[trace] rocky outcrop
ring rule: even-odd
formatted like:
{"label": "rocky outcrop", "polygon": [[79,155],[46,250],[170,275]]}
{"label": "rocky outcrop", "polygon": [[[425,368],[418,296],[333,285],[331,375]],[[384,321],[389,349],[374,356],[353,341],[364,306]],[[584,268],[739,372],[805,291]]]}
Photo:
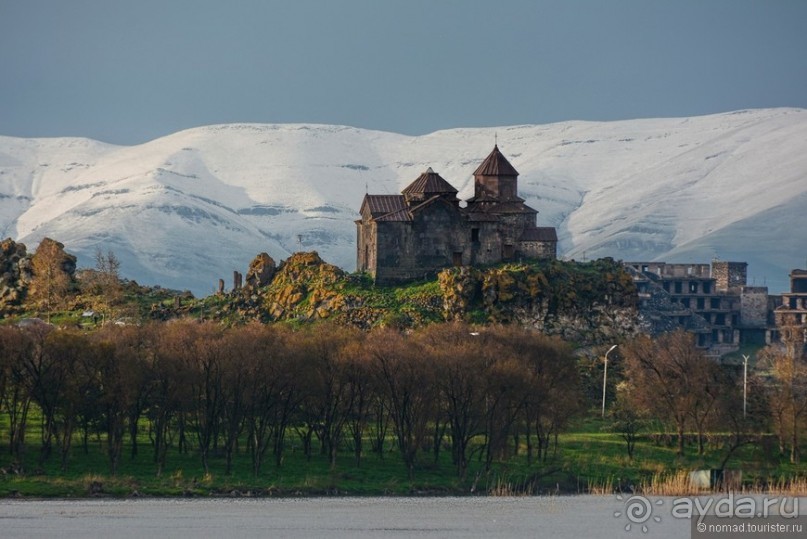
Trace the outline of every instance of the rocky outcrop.
{"label": "rocky outcrop", "polygon": [[10,238],[0,241],[0,310],[5,312],[10,308],[20,305],[24,299],[32,275],[30,258],[25,245],[21,243],[17,243]]}
{"label": "rocky outcrop", "polygon": [[[337,267],[323,261],[316,252],[294,254],[280,264],[270,282],[264,286],[254,286],[248,276],[248,287],[227,297],[226,303],[219,307],[223,316],[234,321],[253,319],[265,321],[313,321],[328,318],[337,322],[366,329],[377,326],[408,328],[445,320],[464,320],[476,323],[517,323],[585,345],[613,342],[617,337],[635,334],[640,329],[636,313],[636,292],[634,282],[619,263],[606,259],[585,263],[554,261],[502,265],[488,268],[459,267],[447,269],[439,273],[437,280],[394,287],[378,287],[364,275],[348,275]],[[260,282],[258,268],[267,267],[269,256],[258,255],[247,276],[255,275],[255,284]]]}
{"label": "rocky outcrop", "polygon": [[636,313],[636,291],[633,281],[620,264],[609,258],[585,263],[555,261],[531,264],[512,264],[480,270],[472,268],[453,268],[442,271],[438,278],[443,297],[445,318],[451,320],[479,317],[490,323],[517,323],[537,328],[544,333],[561,336],[565,339],[580,343],[595,344],[612,341],[615,336],[636,334],[640,329]]}
{"label": "rocky outcrop", "polygon": [[443,319],[442,312],[443,299],[436,282],[418,284],[406,287],[377,287],[363,275],[349,275],[339,268],[323,261],[316,252],[294,253],[276,268],[268,284],[263,284],[270,272],[261,270],[271,268],[274,263],[268,255],[258,255],[251,265],[248,274],[247,286],[230,294],[218,293],[218,299],[209,300],[214,304],[214,316],[236,323],[249,320],[310,322],[328,318],[342,324],[368,329],[375,326],[412,327]]}
{"label": "rocky outcrop", "polygon": [[263,252],[256,256],[250,264],[246,276],[246,282],[247,286],[253,289],[258,289],[269,285],[273,278],[277,269],[275,261],[267,253]]}
{"label": "rocky outcrop", "polygon": [[40,242],[33,257],[44,256],[52,258],[56,266],[71,280],[74,278],[77,265],[77,257],[65,251],[64,244],[50,238],[45,237]]}
{"label": "rocky outcrop", "polygon": [[[0,242],[0,314],[11,314],[25,307],[26,302],[34,302],[44,287],[64,288],[63,292],[67,295],[75,281],[77,257],[64,251],[64,244],[46,237],[40,243],[35,253],[29,254],[25,245],[8,238]],[[42,268],[48,268],[49,273],[47,277],[42,274]],[[40,274],[36,275],[39,267]]]}
{"label": "rocky outcrop", "polygon": [[444,315],[447,320],[463,320],[467,318],[467,314],[474,305],[478,304],[481,297],[483,274],[480,270],[472,267],[462,267],[443,271],[438,274],[438,281],[442,294]]}
{"label": "rocky outcrop", "polygon": [[271,319],[303,318],[307,319],[326,318],[333,312],[339,310],[344,302],[338,290],[333,287],[346,276],[340,268],[324,262],[316,252],[301,252],[292,255],[282,263],[264,294],[264,303]]}

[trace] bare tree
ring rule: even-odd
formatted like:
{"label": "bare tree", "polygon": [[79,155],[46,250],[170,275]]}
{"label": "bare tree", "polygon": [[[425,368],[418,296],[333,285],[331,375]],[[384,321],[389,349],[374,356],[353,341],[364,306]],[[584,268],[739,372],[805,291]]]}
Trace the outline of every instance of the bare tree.
{"label": "bare tree", "polygon": [[342,438],[344,423],[347,416],[342,413],[347,395],[347,383],[341,373],[341,367],[337,360],[341,344],[338,339],[338,329],[330,324],[323,324],[315,327],[302,329],[297,334],[296,347],[300,363],[300,373],[301,403],[298,412],[299,426],[295,428],[302,442],[304,454],[310,460],[314,436],[318,439],[321,453],[328,456],[331,466],[335,465],[336,451]]}
{"label": "bare tree", "polygon": [[64,302],[73,284],[73,277],[75,270],[76,258],[64,252],[64,245],[49,238],[43,238],[31,260],[33,276],[29,286],[29,297],[40,307],[45,309],[49,321],[53,310]]}
{"label": "bare tree", "polygon": [[407,469],[410,479],[414,479],[414,472],[418,453],[427,433],[428,426],[432,418],[435,399],[433,380],[433,370],[424,351],[415,343],[407,340],[401,335],[393,330],[379,330],[370,335],[368,348],[374,363],[373,371],[390,413],[400,455]]}
{"label": "bare tree", "polygon": [[620,435],[626,443],[626,450],[629,459],[633,459],[635,446],[637,440],[641,432],[645,428],[647,421],[647,415],[646,410],[642,407],[637,407],[632,404],[636,400],[630,395],[631,387],[625,383],[618,384],[616,390],[617,395],[614,403],[609,413],[611,421],[610,429]]}
{"label": "bare tree", "polygon": [[103,313],[105,319],[110,319],[115,317],[123,302],[124,296],[123,284],[120,279],[120,271],[121,263],[113,251],[109,249],[105,254],[100,248],[95,251],[95,269],[81,271],[81,282],[83,291],[91,295],[93,299],[92,303],[95,310]]}
{"label": "bare tree", "polygon": [[484,432],[485,420],[485,381],[487,362],[484,353],[486,336],[465,324],[455,323],[428,327],[417,335],[426,352],[434,364],[435,374],[434,378],[449,426],[453,461],[460,479],[464,479],[468,468],[469,447],[473,439]]}
{"label": "bare tree", "polygon": [[718,468],[723,470],[734,454],[742,447],[749,444],[760,445],[762,433],[769,432],[770,424],[769,403],[762,378],[755,376],[749,379],[746,387],[748,391],[746,400],[743,396],[743,385],[742,376],[727,377],[725,390],[720,399],[716,415],[711,420],[711,430],[728,433],[724,436],[723,449],[725,453]]}
{"label": "bare tree", "polygon": [[248,443],[254,475],[258,476],[268,451],[271,447],[276,466],[280,467],[283,463],[286,434],[302,401],[301,378],[302,371],[299,344],[301,337],[285,327],[268,327],[257,324],[246,328],[251,348],[249,358],[247,383],[244,388],[246,409],[245,418]]}
{"label": "bare tree", "polygon": [[226,466],[225,475],[231,475],[233,459],[239,438],[245,425],[246,405],[246,395],[243,389],[248,382],[249,372],[249,356],[252,352],[247,332],[242,327],[229,330],[224,336],[222,346],[223,351],[222,360],[221,408],[220,408]]}
{"label": "bare tree", "polygon": [[223,389],[223,364],[225,355],[225,346],[221,327],[210,324],[194,324],[187,327],[191,341],[182,357],[188,368],[191,397],[190,415],[197,442],[197,446],[205,473],[209,473],[209,458],[211,450],[218,438],[220,425],[219,421],[224,400]]}
{"label": "bare tree", "polygon": [[376,389],[372,382],[370,358],[365,349],[365,334],[356,334],[353,340],[342,349],[339,359],[349,387],[349,398],[350,404],[347,422],[353,446],[355,465],[360,466],[363,450],[363,439],[372,415],[373,404],[377,398]]}
{"label": "bare tree", "polygon": [[29,364],[32,384],[32,396],[40,407],[43,417],[41,464],[50,456],[53,439],[58,440],[62,470],[66,469],[74,431],[76,427],[80,406],[86,399],[86,390],[93,383],[88,377],[93,370],[86,365],[92,361],[93,350],[85,335],[62,330],[49,332],[44,340],[42,353],[34,356]]}
{"label": "bare tree", "polygon": [[9,421],[9,448],[12,456],[18,464],[22,466],[24,460],[25,438],[29,411],[32,400],[26,371],[29,359],[35,352],[36,345],[39,339],[29,331],[9,326],[0,326],[0,372],[2,372],[2,391],[0,395],[2,405],[8,415]]}
{"label": "bare tree", "polygon": [[807,364],[784,348],[778,347],[768,347],[763,354],[763,364],[769,369],[772,376],[772,382],[768,387],[772,415],[777,424],[781,448],[786,437],[790,439],[790,462],[799,463],[801,455],[800,442],[801,434],[807,414]]}
{"label": "bare tree", "polygon": [[331,467],[335,467],[338,449],[345,433],[345,426],[352,411],[354,394],[346,370],[347,364],[343,356],[346,347],[350,341],[357,339],[357,330],[348,329],[325,323],[313,327],[305,331],[306,337],[302,344],[305,363],[309,368],[308,387],[308,417],[314,419],[322,446],[322,450],[328,457]]}
{"label": "bare tree", "polygon": [[154,439],[154,461],[157,467],[156,473],[159,477],[165,467],[171,434],[171,424],[176,421],[180,425],[179,442],[182,443],[182,416],[187,413],[191,402],[190,375],[187,364],[183,359],[183,355],[193,343],[193,337],[186,324],[164,324],[147,328],[153,332],[154,345],[152,351],[148,356],[149,393],[147,415],[151,423]]}
{"label": "bare tree", "polygon": [[118,326],[110,325],[94,336],[97,351],[98,401],[97,405],[103,412],[103,419],[106,429],[111,473],[116,474],[122,455],[125,436],[128,430],[132,459],[138,454],[138,425],[148,403],[150,383],[149,360],[153,350],[152,327],[142,328],[135,326]]}
{"label": "bare tree", "polygon": [[633,406],[647,408],[655,417],[672,422],[675,426],[678,438],[678,453],[683,455],[686,428],[691,421],[697,429],[699,454],[703,453],[704,434],[710,418],[717,412],[719,396],[724,389],[721,378],[719,365],[706,357],[695,347],[693,335],[680,330],[653,338],[642,336],[627,344],[623,350],[627,365],[626,371]]}

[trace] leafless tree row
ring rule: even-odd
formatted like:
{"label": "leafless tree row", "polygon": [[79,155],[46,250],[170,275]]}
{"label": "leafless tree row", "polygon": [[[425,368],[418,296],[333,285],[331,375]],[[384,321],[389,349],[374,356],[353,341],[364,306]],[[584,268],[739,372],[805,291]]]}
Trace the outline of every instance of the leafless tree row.
{"label": "leafless tree row", "polygon": [[671,428],[676,434],[678,454],[684,454],[686,434],[693,433],[698,454],[703,456],[708,433],[717,433],[725,439],[727,450],[723,465],[739,447],[748,444],[760,444],[767,434],[774,433],[778,441],[780,457],[789,453],[790,462],[800,462],[800,442],[807,427],[807,365],[804,360],[787,353],[787,347],[775,345],[768,346],[757,355],[757,360],[746,381],[742,365],[728,366],[706,356],[694,346],[693,335],[679,331],[654,338],[640,337],[622,346],[624,380],[618,386],[612,413],[618,429],[627,443],[630,457],[641,423],[656,421]]}
{"label": "leafless tree row", "polygon": [[0,409],[8,418],[8,449],[20,465],[30,461],[25,449],[39,445],[39,462],[57,456],[66,468],[71,452],[102,440],[113,474],[127,451],[133,457],[150,450],[158,475],[164,469],[169,451],[194,452],[208,471],[214,458],[221,460],[228,474],[237,455],[248,455],[256,477],[268,459],[279,467],[290,444],[298,445],[309,459],[317,450],[335,467],[339,452],[351,451],[357,466],[368,450],[383,456],[391,439],[410,475],[422,459],[438,459],[442,450],[449,451],[459,476],[464,478],[473,457],[489,469],[493,462],[510,457],[525,444],[528,459],[545,459],[554,439],[583,408],[575,362],[569,347],[560,341],[512,327],[473,328],[460,324],[434,325],[408,335],[389,329],[364,333],[328,324],[295,330],[280,326],[251,325],[235,328],[191,322],[106,328],[93,334],[51,329],[44,325],[31,328],[0,327]]}

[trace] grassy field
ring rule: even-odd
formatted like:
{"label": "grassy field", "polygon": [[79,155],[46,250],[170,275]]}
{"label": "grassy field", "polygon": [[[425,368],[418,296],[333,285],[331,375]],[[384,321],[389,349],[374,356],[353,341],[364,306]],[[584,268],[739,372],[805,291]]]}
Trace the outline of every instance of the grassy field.
{"label": "grassy field", "polygon": [[[628,459],[624,441],[617,434],[606,432],[602,421],[591,419],[576,425],[572,432],[560,436],[557,451],[551,448],[545,461],[528,463],[523,442],[518,455],[503,462],[497,462],[489,472],[483,471],[483,464],[474,457],[465,480],[458,479],[448,449],[442,450],[436,462],[431,451],[422,453],[412,481],[389,440],[383,456],[367,451],[358,467],[348,447],[341,453],[334,468],[315,450],[310,459],[305,457],[295,436],[290,433],[283,465],[277,468],[269,455],[258,478],[252,474],[249,457],[242,447],[235,459],[232,474],[225,475],[224,457],[212,458],[209,474],[205,475],[198,455],[193,450],[181,455],[174,447],[170,450],[164,471],[158,478],[149,440],[143,436],[138,457],[131,458],[127,448],[117,476],[110,476],[103,440],[91,440],[86,454],[78,440],[72,451],[67,470],[63,472],[56,454],[41,466],[37,464],[38,446],[30,445],[27,452],[25,473],[17,473],[11,465],[5,428],[0,427],[3,443],[0,447],[0,497],[172,496],[295,496],[318,495],[490,495],[606,492],[656,487],[683,471],[717,467],[727,452],[716,442],[708,445],[705,455],[698,456],[694,444],[689,445],[684,457],[677,456],[674,440],[648,434],[639,439],[633,459]],[[803,488],[807,469],[804,465],[794,465],[763,447],[747,445],[735,454],[726,467],[743,470],[744,487],[762,491],[769,486]],[[35,441],[39,432],[29,433],[29,440]]]}

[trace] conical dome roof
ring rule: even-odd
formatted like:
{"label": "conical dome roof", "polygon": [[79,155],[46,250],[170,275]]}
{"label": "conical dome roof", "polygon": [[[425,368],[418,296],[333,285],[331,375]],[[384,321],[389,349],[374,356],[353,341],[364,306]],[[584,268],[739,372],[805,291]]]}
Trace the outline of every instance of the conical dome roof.
{"label": "conical dome roof", "polygon": [[483,176],[516,176],[520,175],[517,171],[499,150],[497,144],[492,151],[474,172],[474,176],[482,175]]}
{"label": "conical dome roof", "polygon": [[403,195],[408,196],[423,194],[423,195],[446,194],[456,194],[458,191],[449,183],[437,173],[430,168],[422,174],[401,192]]}

